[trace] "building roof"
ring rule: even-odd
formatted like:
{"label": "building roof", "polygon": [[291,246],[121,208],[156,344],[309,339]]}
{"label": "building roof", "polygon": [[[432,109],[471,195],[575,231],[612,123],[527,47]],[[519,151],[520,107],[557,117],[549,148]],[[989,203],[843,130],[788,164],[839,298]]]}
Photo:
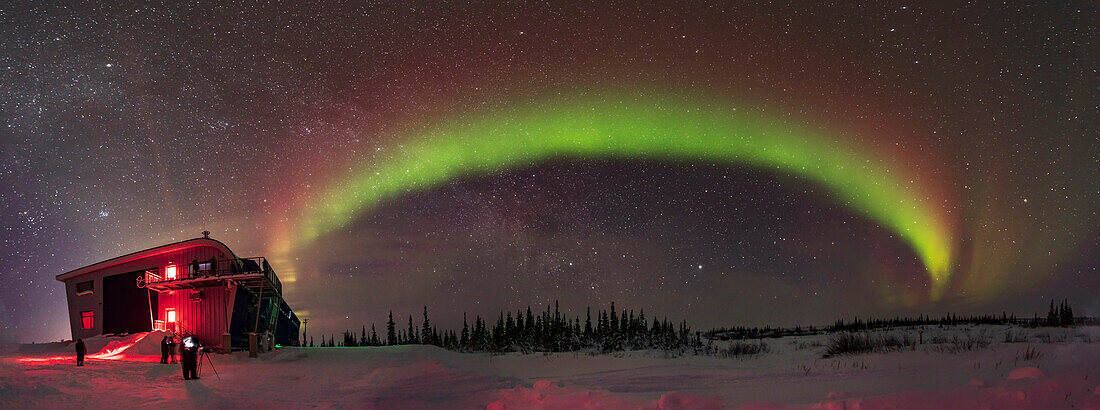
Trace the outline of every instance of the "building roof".
{"label": "building roof", "polygon": [[123,255],[57,275],[56,278],[59,281],[65,281],[85,274],[121,264],[169,252],[200,246],[212,246],[221,250],[232,258],[236,258],[235,254],[222,242],[206,237],[200,237],[164,245]]}

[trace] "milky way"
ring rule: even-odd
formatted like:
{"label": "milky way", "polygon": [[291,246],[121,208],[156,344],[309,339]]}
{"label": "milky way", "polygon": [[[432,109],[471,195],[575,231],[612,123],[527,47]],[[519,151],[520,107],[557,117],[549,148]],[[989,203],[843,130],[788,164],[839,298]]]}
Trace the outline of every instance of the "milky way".
{"label": "milky way", "polygon": [[[111,257],[198,235],[206,228],[241,255],[268,255],[285,283],[287,300],[319,330],[337,332],[384,320],[386,310],[408,316],[427,304],[440,324],[454,325],[464,310],[481,314],[562,300],[564,309],[613,302],[708,325],[828,323],[838,316],[1042,311],[1051,298],[1070,298],[1085,315],[1100,311],[1100,217],[1100,145],[1097,141],[1096,6],[1087,2],[1027,5],[892,2],[877,5],[608,3],[597,6],[462,3],[449,5],[351,4],[244,6],[175,2],[165,5],[8,5],[0,7],[0,213],[0,340],[50,340],[68,337],[63,287],[54,275]],[[799,160],[764,154],[764,148],[785,150]],[[752,135],[754,144],[730,145],[741,135]]]}

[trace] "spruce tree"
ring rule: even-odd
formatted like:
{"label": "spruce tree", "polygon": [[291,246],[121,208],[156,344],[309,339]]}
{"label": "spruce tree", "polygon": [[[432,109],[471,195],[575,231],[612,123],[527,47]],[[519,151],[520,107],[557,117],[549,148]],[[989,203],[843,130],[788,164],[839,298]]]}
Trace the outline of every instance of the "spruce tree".
{"label": "spruce tree", "polygon": [[483,351],[489,350],[489,337],[486,324],[480,317],[478,314],[475,318],[475,335],[474,339],[476,349]]}
{"label": "spruce tree", "polygon": [[465,311],[463,314],[463,327],[461,331],[461,337],[459,343],[462,349],[470,349],[470,332],[468,323]]}
{"label": "spruce tree", "polygon": [[591,317],[591,311],[590,307],[586,307],[586,319],[584,329],[583,338],[585,343],[590,343],[593,336],[593,331]]}
{"label": "spruce tree", "polygon": [[394,323],[394,311],[390,309],[389,314],[389,321],[386,322],[386,344],[392,346],[397,344],[397,333],[396,329],[397,327]]}
{"label": "spruce tree", "polygon": [[620,317],[620,323],[619,330],[620,334],[619,341],[625,341],[629,336],[628,332],[629,330],[629,326],[628,321],[627,312],[624,308]]}
{"label": "spruce tree", "polygon": [[408,326],[408,330],[407,335],[409,344],[419,344],[419,338],[417,335],[417,331],[414,325],[411,315],[409,315]]}
{"label": "spruce tree", "polygon": [[525,321],[525,332],[524,336],[525,344],[530,348],[534,348],[536,338],[535,340],[536,323],[530,307],[529,305],[526,310]]}
{"label": "spruce tree", "polygon": [[619,330],[617,325],[619,325],[617,315],[615,308],[615,304],[613,301],[611,305],[609,321],[608,326],[609,324],[609,332],[612,337],[617,336]]}
{"label": "spruce tree", "polygon": [[480,318],[480,315],[475,315],[475,322],[472,329],[471,334],[471,339],[470,341],[471,349],[475,351],[479,351],[483,350],[482,338],[483,324]]}
{"label": "spruce tree", "polygon": [[1064,299],[1059,308],[1059,324],[1062,326],[1069,326],[1073,324],[1073,318],[1072,311],[1068,303],[1068,299]]}
{"label": "spruce tree", "polygon": [[423,312],[424,320],[422,326],[421,335],[421,339],[422,343],[427,344],[435,344],[431,326],[429,321],[427,308],[426,305],[423,308]]}
{"label": "spruce tree", "polygon": [[516,333],[516,329],[515,322],[512,317],[511,312],[508,312],[504,323],[504,343],[510,347],[514,342],[514,334]]}
{"label": "spruce tree", "polygon": [[521,344],[523,341],[523,337],[526,333],[525,325],[524,321],[524,317],[521,310],[517,310],[515,318],[516,324],[515,335],[513,335],[513,339],[517,344]]}

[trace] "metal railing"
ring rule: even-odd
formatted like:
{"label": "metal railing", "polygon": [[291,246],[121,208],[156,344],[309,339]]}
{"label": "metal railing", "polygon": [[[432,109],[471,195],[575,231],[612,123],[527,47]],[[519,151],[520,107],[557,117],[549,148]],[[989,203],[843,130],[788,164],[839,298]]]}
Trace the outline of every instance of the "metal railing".
{"label": "metal railing", "polygon": [[202,278],[212,278],[245,274],[260,273],[281,293],[282,289],[281,283],[265,257],[251,257],[249,258],[221,259],[212,259],[204,261],[195,261],[186,264],[176,265],[176,275],[174,279],[169,279],[162,276],[163,268],[146,271],[145,281],[147,284],[161,282],[166,282]]}

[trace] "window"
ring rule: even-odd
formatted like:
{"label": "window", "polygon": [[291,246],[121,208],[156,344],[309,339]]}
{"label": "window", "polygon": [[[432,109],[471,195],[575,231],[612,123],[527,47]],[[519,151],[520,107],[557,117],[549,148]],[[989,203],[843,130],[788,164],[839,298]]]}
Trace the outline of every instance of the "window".
{"label": "window", "polygon": [[200,263],[199,266],[199,271],[210,271],[211,269],[211,263],[207,262],[205,263]]}
{"label": "window", "polygon": [[165,280],[175,280],[177,276],[177,269],[175,265],[169,265],[164,268],[165,274]]}
{"label": "window", "polygon": [[86,329],[86,330],[94,328],[94,311],[81,311],[81,317],[82,329]]}
{"label": "window", "polygon": [[177,319],[176,313],[176,309],[172,308],[167,308],[166,311],[166,322],[171,323],[175,323]]}
{"label": "window", "polygon": [[80,282],[76,284],[76,291],[77,295],[84,295],[93,293],[94,289],[94,281],[90,280],[88,281]]}

